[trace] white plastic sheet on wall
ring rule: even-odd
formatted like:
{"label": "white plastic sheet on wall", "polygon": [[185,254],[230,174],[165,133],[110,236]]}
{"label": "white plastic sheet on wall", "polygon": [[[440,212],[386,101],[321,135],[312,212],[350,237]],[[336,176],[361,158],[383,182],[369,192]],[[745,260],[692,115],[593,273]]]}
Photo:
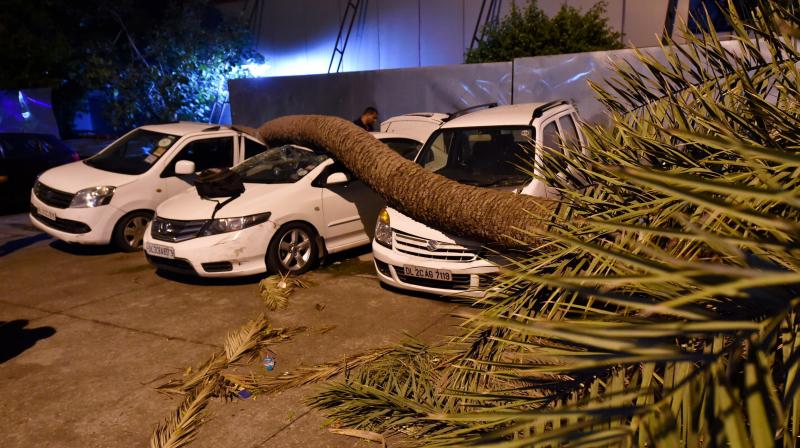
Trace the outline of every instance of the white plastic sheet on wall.
{"label": "white plastic sheet on wall", "polygon": [[[446,66],[291,77],[234,80],[229,83],[233,119],[234,123],[255,126],[269,119],[288,114],[331,114],[353,119],[368,105],[377,106],[383,119],[399,114],[422,111],[449,112],[473,105],[494,102],[501,104],[540,102],[565,99],[574,102],[584,120],[595,123],[606,122],[605,112],[587,81],[601,84],[614,75],[611,62],[627,61],[634,67],[642,67],[632,49],[619,50],[520,58],[513,62]],[[661,47],[652,47],[639,50],[664,63],[665,57]],[[733,52],[737,52],[737,42],[731,41],[722,44]]]}
{"label": "white plastic sheet on wall", "polygon": [[326,75],[243,79],[229,81],[229,87],[233,123],[254,126],[276,117],[292,114],[328,114],[354,119],[368,106],[374,106],[380,111],[381,119],[405,113],[425,111],[450,112],[473,105],[491,102],[508,105],[511,101],[512,78],[510,62],[461,65],[375,71],[351,72]]}
{"label": "white plastic sheet on wall", "polygon": [[[565,99],[573,102],[584,120],[597,123],[605,121],[605,114],[601,105],[595,98],[594,92],[587,81],[601,83],[613,75],[610,61],[619,61],[625,59],[636,65],[634,50],[624,49],[625,50],[603,51],[521,58],[514,60],[514,103],[540,102]],[[655,55],[662,53],[660,48],[649,48],[642,51]]]}

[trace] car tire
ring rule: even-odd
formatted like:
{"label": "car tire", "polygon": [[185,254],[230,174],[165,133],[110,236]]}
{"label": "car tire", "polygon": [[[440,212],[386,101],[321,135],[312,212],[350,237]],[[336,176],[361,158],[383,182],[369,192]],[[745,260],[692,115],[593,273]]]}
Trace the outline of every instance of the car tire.
{"label": "car tire", "polygon": [[302,223],[290,223],[281,227],[272,238],[267,251],[266,260],[268,272],[295,275],[303,274],[316,266],[319,260],[319,250],[316,232],[312,226]]}
{"label": "car tire", "polygon": [[133,252],[141,250],[144,233],[148,224],[153,219],[153,212],[143,211],[134,211],[123,216],[116,224],[112,235],[112,244],[120,250],[124,252]]}

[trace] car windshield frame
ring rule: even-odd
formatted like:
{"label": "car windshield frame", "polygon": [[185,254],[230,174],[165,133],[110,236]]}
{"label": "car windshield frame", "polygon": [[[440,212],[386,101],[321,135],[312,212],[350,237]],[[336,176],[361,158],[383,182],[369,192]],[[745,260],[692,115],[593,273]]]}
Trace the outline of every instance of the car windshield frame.
{"label": "car windshield frame", "polygon": [[[288,144],[269,149],[249,158],[232,168],[240,177],[243,183],[272,184],[289,184],[298,182],[331,157],[322,151],[317,151],[297,145]],[[289,148],[296,154],[304,157],[289,158]],[[279,162],[285,166],[280,167],[274,162]],[[271,156],[275,159],[270,160]],[[278,158],[274,158],[277,154]]]}
{"label": "car windshield frame", "polygon": [[[85,165],[102,170],[127,175],[140,175],[147,172],[180,140],[182,136],[139,128],[137,128],[116,141],[91,158],[84,160]],[[128,148],[129,143],[140,137],[148,137],[143,144],[138,144],[138,147]],[[124,152],[132,150],[141,152],[133,157],[125,157]]]}
{"label": "car windshield frame", "polygon": [[[440,128],[433,133],[419,151],[414,162],[431,171],[463,184],[485,187],[517,186],[527,184],[533,180],[531,176],[520,170],[515,165],[524,164],[526,159],[533,162],[535,154],[536,129],[529,125],[502,125],[500,126],[485,126]],[[476,172],[475,167],[471,165],[472,161],[465,165],[462,160],[461,166],[452,166],[453,162],[459,162],[453,158],[453,147],[455,134],[460,133],[462,138],[476,132],[485,133],[512,131],[511,138],[515,138],[513,132],[519,132],[525,141],[513,141],[520,148],[513,148],[513,155],[519,156],[525,154],[525,161],[515,156],[510,160],[506,160],[508,167],[496,162],[494,172],[489,172],[488,168],[481,172]],[[446,133],[451,133],[450,142],[446,143],[447,149],[447,160],[445,164],[439,167],[429,168],[427,158],[438,138]],[[471,172],[467,173],[465,168],[472,168]],[[510,172],[509,167],[513,167],[514,171]],[[502,168],[504,172],[500,172],[498,168]],[[523,135],[526,130],[529,135]],[[470,153],[475,147],[470,147]],[[465,148],[461,148],[462,153]]]}

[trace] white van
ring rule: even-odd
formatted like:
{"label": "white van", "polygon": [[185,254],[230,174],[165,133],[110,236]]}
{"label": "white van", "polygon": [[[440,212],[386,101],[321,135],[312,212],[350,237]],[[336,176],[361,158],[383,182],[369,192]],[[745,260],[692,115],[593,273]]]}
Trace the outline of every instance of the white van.
{"label": "white van", "polygon": [[54,168],[43,173],[35,184],[31,196],[30,218],[34,226],[58,239],[72,243],[93,244],[113,244],[125,251],[134,251],[141,248],[145,230],[157,206],[167,199],[187,189],[191,184],[194,173],[213,167],[230,167],[267,149],[253,138],[229,128],[201,123],[181,122],[140,127],[128,133],[91,158]]}
{"label": "white van", "polygon": [[[453,118],[432,134],[417,156],[415,161],[425,168],[461,183],[543,197],[551,196],[554,192],[541,181],[524,174],[517,167],[521,160],[530,160],[529,142],[534,141],[537,147],[560,148],[561,139],[568,142],[583,142],[578,126],[578,116],[573,106],[563,101],[490,107]],[[377,274],[381,282],[402,289],[444,295],[456,294],[482,297],[499,271],[498,262],[486,258],[480,243],[445,233],[416,221],[394,209],[387,207],[379,213],[372,247]],[[539,171],[542,163],[541,154],[538,149],[534,155],[534,172]]]}

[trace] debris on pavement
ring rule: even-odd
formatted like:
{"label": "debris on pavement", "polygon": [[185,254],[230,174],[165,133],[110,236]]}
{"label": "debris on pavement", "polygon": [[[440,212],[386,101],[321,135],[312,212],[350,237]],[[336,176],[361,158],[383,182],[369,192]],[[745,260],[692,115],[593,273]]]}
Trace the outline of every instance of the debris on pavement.
{"label": "debris on pavement", "polygon": [[241,399],[247,399],[251,397],[252,395],[253,394],[245,389],[241,389],[237,394]]}
{"label": "debris on pavement", "polygon": [[267,371],[272,371],[274,368],[275,364],[275,360],[272,356],[267,356],[263,358],[262,363],[262,364]]}
{"label": "debris on pavement", "polygon": [[383,448],[387,447],[386,441],[383,435],[373,432],[369,431],[352,429],[340,428],[328,428],[328,431],[334,434],[343,435],[358,438],[365,440],[380,443]]}
{"label": "debris on pavement", "polygon": [[305,288],[312,286],[311,283],[304,281],[296,277],[291,277],[288,275],[276,274],[263,279],[259,283],[259,293],[264,303],[269,310],[273,311],[286,308],[289,298],[296,288]]}

